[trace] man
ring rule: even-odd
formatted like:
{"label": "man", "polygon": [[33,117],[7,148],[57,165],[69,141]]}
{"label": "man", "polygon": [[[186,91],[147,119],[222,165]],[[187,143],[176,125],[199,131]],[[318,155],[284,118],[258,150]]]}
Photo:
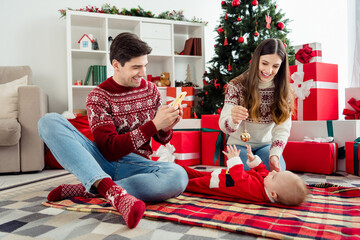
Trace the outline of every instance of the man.
{"label": "man", "polygon": [[172,136],[172,129],[180,120],[183,113],[181,108],[165,106],[160,107],[161,103],[160,93],[154,84],[143,79],[146,75],[147,55],[151,53],[151,48],[132,33],[121,33],[112,42],[110,52],[110,60],[114,69],[114,75],[91,91],[86,101],[89,122],[96,143],[91,142],[78,131],[61,115],[54,113],[46,114],[38,123],[40,136],[50,149],[55,157],[62,166],[77,177],[81,183],[76,185],[62,184],[48,194],[48,200],[53,201],[76,196],[87,196],[97,193],[108,200],[122,215],[128,227],[132,228],[136,227],[146,209],[143,201],[161,201],[181,194],[186,187],[188,180],[186,172],[177,164],[151,161],[149,157],[152,153],[150,142],[152,136],[155,141],[164,144],[169,142]]}

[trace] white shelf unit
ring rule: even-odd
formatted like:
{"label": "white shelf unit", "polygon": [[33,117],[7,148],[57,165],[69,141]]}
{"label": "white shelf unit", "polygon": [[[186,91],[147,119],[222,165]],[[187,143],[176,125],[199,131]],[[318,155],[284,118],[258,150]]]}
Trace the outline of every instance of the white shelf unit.
{"label": "white shelf unit", "polygon": [[[85,101],[88,94],[95,86],[90,85],[84,86],[78,86],[74,85],[75,80],[80,80],[84,83],[88,69],[90,65],[107,65],[107,77],[113,76],[113,69],[110,63],[108,36],[115,38],[119,34],[123,32],[131,32],[137,35],[152,47],[152,53],[148,56],[147,75],[158,76],[163,72],[170,72],[171,87],[175,87],[175,81],[182,81],[186,79],[187,67],[189,63],[192,81],[202,88],[202,77],[205,70],[204,41],[204,24],[190,22],[128,16],[85,12],[67,10],[66,17],[67,49],[67,63],[68,103],[68,110],[72,112],[77,109],[85,109]],[[194,56],[176,55],[175,52],[179,53],[184,50],[185,41],[190,38],[201,38],[201,48],[202,56]],[[92,34],[97,40],[99,46],[99,50],[80,50],[78,41],[85,34]],[[162,97],[163,102],[165,103],[166,91],[166,87],[159,87]]]}

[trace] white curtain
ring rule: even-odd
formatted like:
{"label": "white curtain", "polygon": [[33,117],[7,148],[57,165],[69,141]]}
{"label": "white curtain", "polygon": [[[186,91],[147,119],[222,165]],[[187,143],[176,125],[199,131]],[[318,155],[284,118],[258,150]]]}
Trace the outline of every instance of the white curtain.
{"label": "white curtain", "polygon": [[351,80],[350,87],[360,87],[360,1],[357,0],[355,8],[356,8],[355,12],[356,18],[356,36],[355,45],[354,62],[353,71]]}

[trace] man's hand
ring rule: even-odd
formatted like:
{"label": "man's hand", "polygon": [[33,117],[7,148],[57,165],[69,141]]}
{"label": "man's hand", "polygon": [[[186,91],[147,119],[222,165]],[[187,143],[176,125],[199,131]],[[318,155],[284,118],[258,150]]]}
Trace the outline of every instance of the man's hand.
{"label": "man's hand", "polygon": [[269,164],[270,172],[274,170],[278,172],[280,172],[281,168],[280,170],[279,158],[277,156],[273,155],[274,156],[271,156],[269,160]]}
{"label": "man's hand", "polygon": [[152,120],[154,124],[158,131],[161,130],[166,131],[166,132],[173,128],[180,120],[183,114],[182,106],[178,107],[171,107],[166,105],[159,108],[153,120]]}
{"label": "man's hand", "polygon": [[248,115],[248,110],[242,106],[236,105],[231,110],[231,114],[232,120],[234,124],[239,124],[240,122],[241,121],[247,119]]}

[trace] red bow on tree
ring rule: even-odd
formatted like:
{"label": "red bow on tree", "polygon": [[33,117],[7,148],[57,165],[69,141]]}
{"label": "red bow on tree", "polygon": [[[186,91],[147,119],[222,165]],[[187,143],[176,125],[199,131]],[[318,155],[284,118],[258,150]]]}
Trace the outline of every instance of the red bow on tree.
{"label": "red bow on tree", "polygon": [[304,64],[305,63],[309,63],[310,59],[313,57],[317,56],[317,52],[316,51],[312,51],[312,48],[308,46],[304,46],[303,48],[298,51],[295,55],[295,59],[300,62]]}
{"label": "red bow on tree", "polygon": [[348,109],[344,109],[343,111],[343,115],[345,115],[345,119],[360,119],[360,100],[357,101],[353,98],[351,98],[348,102],[350,105],[354,110]]}

